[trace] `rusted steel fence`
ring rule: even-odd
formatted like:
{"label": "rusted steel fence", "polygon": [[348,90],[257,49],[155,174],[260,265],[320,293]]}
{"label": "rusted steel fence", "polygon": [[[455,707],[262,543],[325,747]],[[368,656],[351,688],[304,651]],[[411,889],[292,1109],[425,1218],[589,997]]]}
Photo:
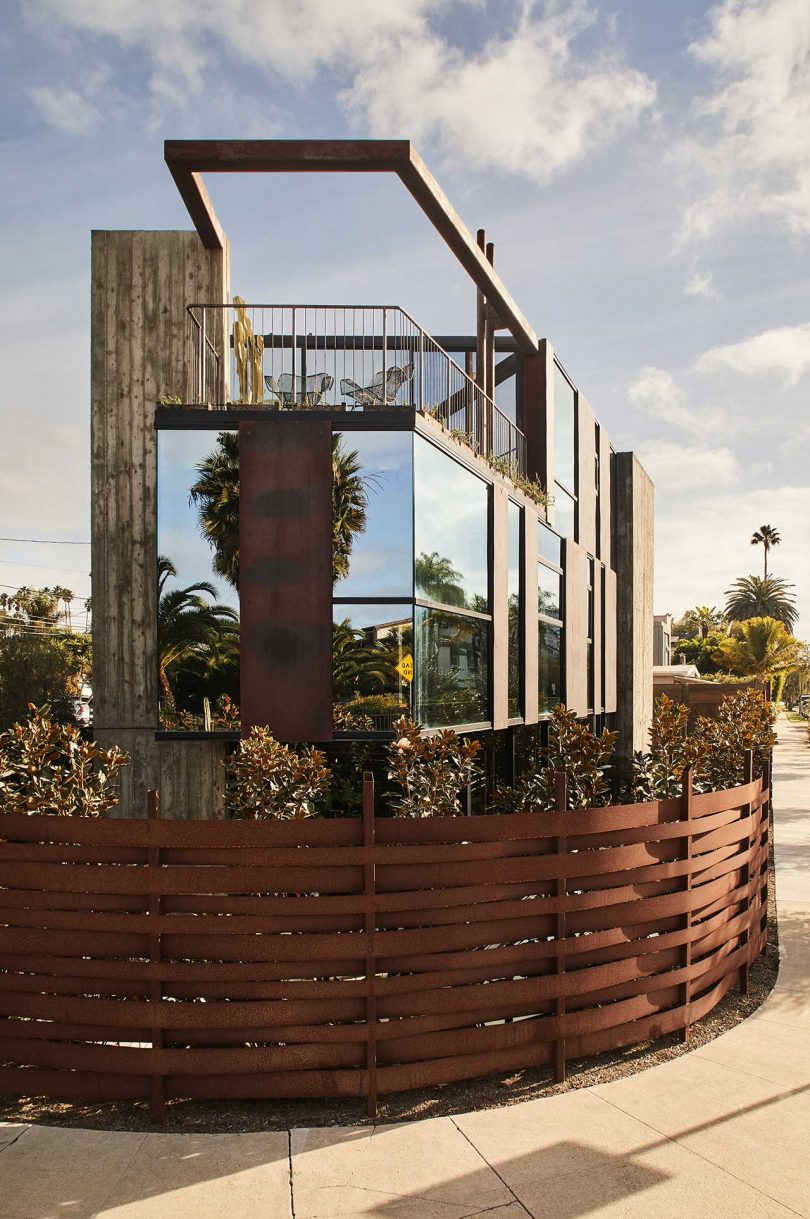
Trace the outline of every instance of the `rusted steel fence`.
{"label": "rusted steel fence", "polygon": [[419,820],[375,818],[371,778],[365,781],[363,818],[290,822],[94,820],[0,814],[0,1092],[80,1100],[118,1098],[149,1101],[159,1114],[167,1098],[364,1097],[373,1113],[379,1095],[547,1064],[560,1079],[569,1060],[688,1029],[736,985],[747,985],[748,969],[766,942],[769,789],[767,776],[732,790],[693,796],[688,775],[678,799],[581,811]]}

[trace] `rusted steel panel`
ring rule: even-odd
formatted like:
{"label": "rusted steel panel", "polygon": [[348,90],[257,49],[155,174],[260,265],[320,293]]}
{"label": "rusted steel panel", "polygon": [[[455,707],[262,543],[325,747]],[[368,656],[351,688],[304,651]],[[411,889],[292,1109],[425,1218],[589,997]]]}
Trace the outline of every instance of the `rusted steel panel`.
{"label": "rusted steel panel", "polygon": [[243,736],[255,725],[268,725],[280,741],[332,740],[332,494],[331,423],[322,420],[300,421],[277,417],[240,424],[240,520],[241,718]]}

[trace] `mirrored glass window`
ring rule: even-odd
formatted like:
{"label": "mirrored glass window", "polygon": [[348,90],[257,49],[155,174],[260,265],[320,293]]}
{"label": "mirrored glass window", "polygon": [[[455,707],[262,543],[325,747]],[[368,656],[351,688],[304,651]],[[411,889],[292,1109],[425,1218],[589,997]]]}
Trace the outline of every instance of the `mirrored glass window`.
{"label": "mirrored glass window", "polygon": [[157,579],[160,727],[166,730],[199,731],[238,730],[239,724],[239,451],[236,431],[164,431],[158,434],[158,562]]}
{"label": "mirrored glass window", "polygon": [[541,714],[551,711],[561,700],[562,658],[562,627],[541,621],[538,624],[538,677],[539,710]]}
{"label": "mirrored glass window", "polygon": [[562,536],[574,539],[575,534],[575,500],[558,485],[555,485],[554,496],[554,513],[555,527]]}
{"label": "mirrored glass window", "polygon": [[559,567],[562,565],[562,539],[544,524],[539,523],[537,536],[539,556]]}
{"label": "mirrored glass window", "polygon": [[488,533],[489,529],[489,486],[459,463],[422,437],[414,436],[414,479],[415,493],[414,560],[415,589],[416,597],[446,605],[489,613]]}
{"label": "mirrored glass window", "polygon": [[554,618],[562,619],[562,578],[560,574],[542,564],[538,564],[538,613]]}
{"label": "mirrored glass window", "polygon": [[554,479],[576,495],[575,464],[575,423],[576,417],[575,390],[555,363],[554,379]]}
{"label": "mirrored glass window", "polygon": [[426,728],[487,722],[489,718],[488,682],[489,621],[418,606],[415,610],[415,642],[416,646],[415,707],[416,718]]}
{"label": "mirrored glass window", "polygon": [[411,432],[353,432],[335,432],[333,438],[333,481],[335,597],[411,597],[413,580],[413,437]]}
{"label": "mirrored glass window", "polygon": [[334,603],[333,612],[333,714],[335,730],[344,732],[391,731],[394,721],[402,714],[410,713],[414,669],[412,609],[409,604],[388,603],[383,605]]}

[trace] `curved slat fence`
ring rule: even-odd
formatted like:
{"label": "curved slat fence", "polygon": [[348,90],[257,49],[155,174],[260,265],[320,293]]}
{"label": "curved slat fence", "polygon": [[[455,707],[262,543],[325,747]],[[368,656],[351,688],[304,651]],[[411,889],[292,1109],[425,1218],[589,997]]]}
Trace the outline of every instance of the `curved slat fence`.
{"label": "curved slat fence", "polygon": [[0,815],[0,1092],[70,1099],[128,1098],[151,1101],[157,1112],[168,1098],[365,1097],[373,1113],[377,1095],[549,1063],[559,1079],[572,1059],[683,1030],[710,1011],[734,984],[747,985],[748,967],[766,944],[769,794],[766,777],[729,791],[693,796],[687,781],[682,798],[581,811],[411,821],[374,818],[372,783],[366,780],[364,818],[294,822],[173,822]]}

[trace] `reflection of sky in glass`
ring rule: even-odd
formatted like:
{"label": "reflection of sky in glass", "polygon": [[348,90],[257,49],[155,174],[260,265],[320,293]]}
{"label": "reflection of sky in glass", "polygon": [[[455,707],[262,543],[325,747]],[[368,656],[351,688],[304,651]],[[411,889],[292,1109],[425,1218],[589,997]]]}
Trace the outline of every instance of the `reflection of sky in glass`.
{"label": "reflection of sky in glass", "polygon": [[196,466],[215,446],[217,433],[213,431],[166,431],[158,432],[158,553],[171,559],[178,573],[176,580],[169,581],[167,587],[182,587],[201,581],[208,581],[215,587],[217,601],[239,608],[239,595],[228,583],[214,573],[212,565],[213,552],[200,532],[196,508],[189,504],[189,490],[196,477]]}
{"label": "reflection of sky in glass", "polygon": [[560,575],[539,563],[538,568],[538,612],[554,618],[561,618],[561,591],[562,579]]}
{"label": "reflection of sky in glass", "polygon": [[346,604],[338,603],[333,606],[333,623],[340,623],[347,620],[354,630],[364,630],[370,627],[390,626],[391,624],[404,622],[407,626],[411,626],[412,610],[410,603],[387,603],[383,605],[365,604]]}
{"label": "reflection of sky in glass", "polygon": [[343,450],[358,453],[368,496],[366,529],[354,537],[348,576],[334,584],[335,597],[380,596],[411,596],[413,555],[412,432],[345,432],[343,436]]}
{"label": "reflection of sky in glass", "polygon": [[[416,557],[437,553],[440,559],[448,559],[459,578],[457,582],[463,589],[465,606],[479,610],[488,603],[488,486],[459,463],[420,436],[414,439],[415,517],[414,549]],[[425,595],[426,599],[441,600],[427,591],[423,594],[417,588],[417,595]]]}
{"label": "reflection of sky in glass", "polygon": [[555,486],[554,497],[554,507],[555,527],[559,533],[568,538],[574,539],[575,517],[575,501],[561,487]]}

